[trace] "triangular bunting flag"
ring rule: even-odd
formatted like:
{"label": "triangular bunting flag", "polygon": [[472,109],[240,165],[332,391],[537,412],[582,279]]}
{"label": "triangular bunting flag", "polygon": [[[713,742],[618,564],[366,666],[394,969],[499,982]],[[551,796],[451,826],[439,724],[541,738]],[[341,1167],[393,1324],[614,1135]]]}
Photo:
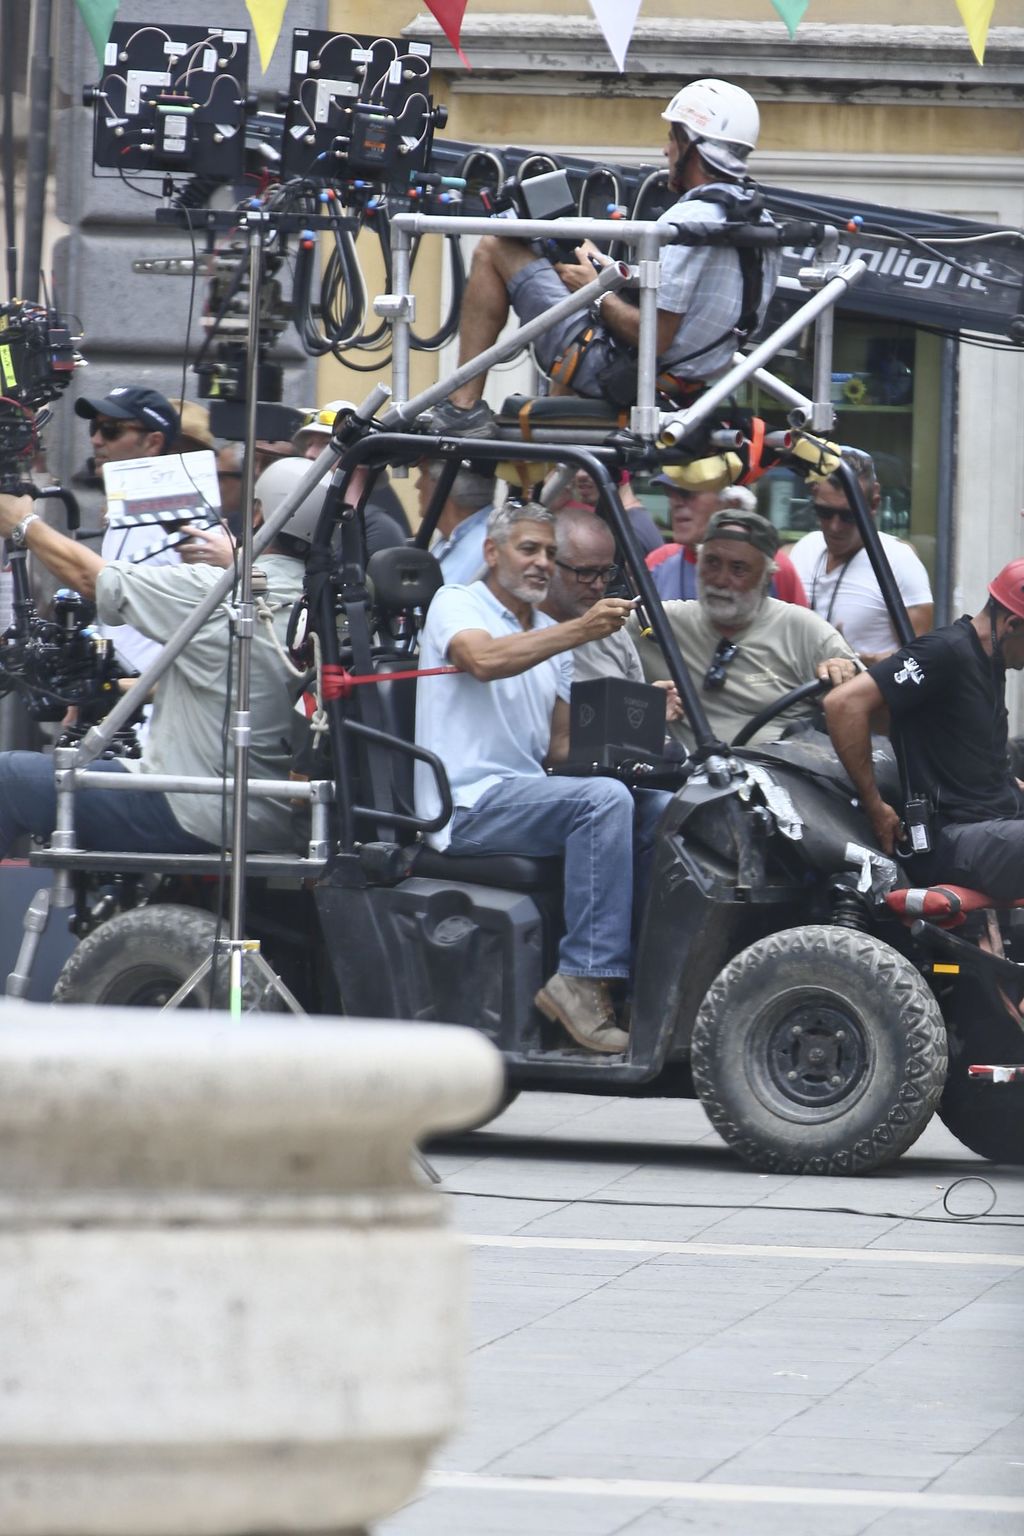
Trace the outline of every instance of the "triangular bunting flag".
{"label": "triangular bunting flag", "polygon": [[266,73],[277,44],[288,0],[246,0],[246,6],[254,27],[259,51],[262,73]]}
{"label": "triangular bunting flag", "polygon": [[957,0],[957,5],[965,26],[972,49],[979,65],[983,65],[988,32],[994,8],[994,0]]}
{"label": "triangular bunting flag", "polygon": [[793,38],[800,22],[808,9],[809,0],[772,0],[772,4],[786,26],[791,39]]}
{"label": "triangular bunting flag", "polygon": [[589,0],[592,11],[602,30],[610,52],[620,73],[624,71],[626,56],[635,26],[641,0]]}
{"label": "triangular bunting flag", "polygon": [[121,0],[78,0],[78,7],[93,43],[102,70],[104,61],[104,49]]}
{"label": "triangular bunting flag", "polygon": [[466,7],[467,0],[427,0],[428,7],[435,17],[461,61],[468,68],[472,68],[462,50],[460,42],[461,27]]}

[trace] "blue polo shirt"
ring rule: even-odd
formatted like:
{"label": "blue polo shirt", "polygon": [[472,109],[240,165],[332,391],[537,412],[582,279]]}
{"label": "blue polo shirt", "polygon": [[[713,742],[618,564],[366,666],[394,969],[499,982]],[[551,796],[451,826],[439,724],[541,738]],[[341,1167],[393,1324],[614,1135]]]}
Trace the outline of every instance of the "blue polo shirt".
{"label": "blue polo shirt", "polygon": [[[550,745],[552,715],[557,698],[568,700],[573,676],[572,652],[567,650],[513,677],[483,683],[464,673],[418,679],[415,742],[438,755],[446,766],[455,807],[473,806],[487,790],[508,776],[543,776],[543,762]],[[497,638],[524,633],[518,621],[481,580],[468,585],[452,584],[439,589],[430,606],[421,639],[419,667],[426,669],[450,664],[449,647],[455,635],[467,630],[482,630]],[[431,818],[441,807],[430,769],[417,762],[415,770],[416,814]],[[445,849],[451,837],[447,826],[428,838],[434,848]],[[537,629],[553,625],[553,619],[533,609],[533,624]]]}
{"label": "blue polo shirt", "polygon": [[430,550],[439,562],[445,583],[471,584],[482,576],[485,564],[483,550],[487,522],[492,509],[489,505],[478,510],[456,525],[450,535],[435,542]]}

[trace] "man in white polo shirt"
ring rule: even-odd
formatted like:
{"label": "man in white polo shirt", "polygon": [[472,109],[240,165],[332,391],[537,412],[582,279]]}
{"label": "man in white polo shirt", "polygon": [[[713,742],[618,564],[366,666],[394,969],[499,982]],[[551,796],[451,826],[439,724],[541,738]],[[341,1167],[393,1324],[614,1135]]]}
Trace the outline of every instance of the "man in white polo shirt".
{"label": "man in white polo shirt", "polygon": [[[810,501],[821,526],[790,547],[789,556],[804,586],[809,607],[837,628],[867,667],[899,648],[899,642],[841,482],[831,477],[813,486]],[[933,601],[927,572],[912,546],[884,532],[879,535],[916,636],[931,630],[933,621]],[[881,495],[871,457],[859,449],[843,448],[843,457],[857,476],[871,515],[876,517]]]}
{"label": "man in white polo shirt", "polygon": [[[643,861],[669,796],[651,790],[634,796],[615,779],[548,777],[545,767],[567,756],[573,648],[622,632],[634,603],[620,598],[602,598],[580,616],[559,624],[541,612],[556,558],[554,518],[540,507],[511,501],[491,515],[483,551],[488,573],[480,582],[444,585],[431,603],[423,633],[419,666],[425,670],[451,664],[460,674],[421,678],[417,692],[416,742],[441,757],[449,777],[455,810],[448,825],[430,838],[435,847],[460,854],[563,855],[565,859],[564,905],[566,931],[560,946],[558,971],[536,995],[537,1007],[585,1048],[607,1054],[625,1051],[629,1035],[617,1025],[608,982],[630,974],[634,845]],[[427,819],[437,814],[440,802],[430,772],[416,765],[416,812]]]}

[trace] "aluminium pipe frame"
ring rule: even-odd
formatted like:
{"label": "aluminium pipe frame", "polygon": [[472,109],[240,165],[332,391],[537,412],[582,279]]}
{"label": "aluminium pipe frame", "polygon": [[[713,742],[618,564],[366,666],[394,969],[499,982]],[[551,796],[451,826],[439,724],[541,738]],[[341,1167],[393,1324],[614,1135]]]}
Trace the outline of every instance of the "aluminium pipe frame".
{"label": "aluminium pipe frame", "polygon": [[[653,443],[666,419],[656,407],[657,346],[657,296],[662,246],[681,242],[677,226],[642,220],[615,221],[577,218],[542,220],[401,214],[392,219],[392,292],[375,301],[375,311],[392,323],[392,383],[396,406],[405,421],[412,419],[406,405],[410,379],[411,331],[416,302],[411,290],[412,238],[426,234],[492,236],[529,240],[548,238],[614,241],[636,247],[639,294],[639,335],[637,353],[637,403],[632,410],[630,426],[635,435]],[[811,420],[818,431],[828,430],[823,409],[830,404],[829,393],[816,403],[764,370],[760,364],[774,355],[794,333],[788,322],[757,348],[758,363],[738,376],[733,369],[725,377],[731,388],[755,374],[759,385],[790,408],[792,424],[798,427]],[[564,316],[561,305],[513,333],[517,344],[509,357]],[[823,257],[819,267],[806,269],[815,286],[827,285],[837,270],[835,263]],[[439,399],[482,370],[475,365],[473,374],[460,369],[445,381]],[[857,280],[867,267],[855,262],[846,267],[846,286]],[[828,303],[808,313],[806,305],[797,313],[805,316],[798,330],[829,308]],[[822,246],[827,252],[836,246],[836,231],[826,225]],[[737,353],[733,364],[747,363],[745,354]],[[788,288],[804,286],[787,279],[782,282]],[[836,290],[832,305],[845,290]],[[707,413],[724,397],[719,394]],[[690,243],[700,243],[697,231]],[[784,329],[785,337],[771,345]],[[595,287],[589,302],[601,290]]]}

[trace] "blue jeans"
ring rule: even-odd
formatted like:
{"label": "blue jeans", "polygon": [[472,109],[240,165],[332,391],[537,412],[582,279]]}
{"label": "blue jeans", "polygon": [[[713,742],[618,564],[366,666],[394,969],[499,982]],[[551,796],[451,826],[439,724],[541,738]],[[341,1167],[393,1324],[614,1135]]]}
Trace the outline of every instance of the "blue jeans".
{"label": "blue jeans", "polygon": [[[75,795],[75,828],[78,845],[89,850],[170,853],[209,852],[211,845],[186,832],[174,818],[165,794],[78,789]],[[52,834],[56,819],[56,796],[53,757],[33,751],[0,752],[0,858],[6,857],[17,837],[25,832],[42,839]],[[89,771],[128,772],[117,759],[91,762]]]}
{"label": "blue jeans", "polygon": [[566,932],[558,951],[561,974],[597,978],[626,978],[630,974],[635,848],[638,866],[637,885],[640,896],[645,893],[656,825],[672,796],[663,791],[638,791],[635,798],[619,780],[600,778],[512,777],[489,789],[473,807],[455,809],[449,850],[454,854],[515,854],[536,857],[565,854],[564,909]]}

